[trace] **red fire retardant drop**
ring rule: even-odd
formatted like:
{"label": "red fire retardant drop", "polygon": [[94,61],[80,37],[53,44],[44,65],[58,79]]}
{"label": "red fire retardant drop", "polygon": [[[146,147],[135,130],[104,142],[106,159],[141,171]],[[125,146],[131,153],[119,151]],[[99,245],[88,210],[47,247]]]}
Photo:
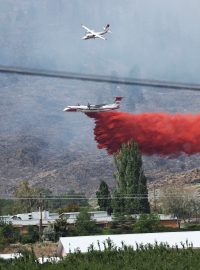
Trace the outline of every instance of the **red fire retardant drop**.
{"label": "red fire retardant drop", "polygon": [[119,150],[122,144],[130,142],[133,138],[138,144],[141,152],[146,155],[151,155],[155,154],[164,156],[165,155],[178,155],[182,153],[185,153],[189,155],[195,154],[200,152],[200,114],[192,115],[194,114],[178,114],[156,113],[146,113],[136,114],[121,112],[102,112],[98,113],[87,113],[88,116],[95,119],[94,135],[100,149],[105,148],[109,154],[113,154]]}

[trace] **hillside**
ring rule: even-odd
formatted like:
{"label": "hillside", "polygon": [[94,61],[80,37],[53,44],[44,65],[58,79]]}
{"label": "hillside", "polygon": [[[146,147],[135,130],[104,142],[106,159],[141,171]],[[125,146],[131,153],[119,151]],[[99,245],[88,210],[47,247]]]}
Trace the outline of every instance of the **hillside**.
{"label": "hillside", "polygon": [[[113,190],[116,183],[113,176],[114,169],[112,157],[107,155],[104,151],[100,151],[95,154],[80,150],[77,152],[71,150],[65,151],[62,155],[53,153],[48,148],[48,144],[43,140],[33,136],[22,136],[19,140],[10,137],[1,139],[0,173],[1,177],[1,194],[7,193],[11,194],[22,179],[28,179],[31,185],[38,186],[49,189],[58,194],[69,191],[71,189],[83,192],[89,195],[94,194],[98,187],[101,180],[106,181]],[[177,159],[169,159],[158,157],[144,157],[144,164],[145,172],[150,184],[150,191],[153,182],[159,188],[163,185],[169,185],[178,183],[187,185],[191,183],[196,184],[200,176],[199,169],[192,170],[190,169],[198,167],[198,155],[191,158],[183,156]]]}
{"label": "hillside", "polygon": [[[164,90],[158,90],[135,87],[125,87],[105,84],[85,83],[55,79],[32,78],[28,76],[1,75],[0,110],[1,115],[0,120],[0,174],[1,194],[12,193],[21,179],[28,179],[32,185],[50,189],[56,193],[62,193],[72,189],[90,194],[95,192],[101,180],[105,180],[113,190],[115,183],[113,175],[114,170],[112,158],[103,150],[98,150],[93,135],[94,121],[79,113],[63,113],[63,108],[68,104],[85,103],[89,102],[94,103],[111,102],[116,94],[125,96],[121,110],[137,113],[147,111],[188,112],[198,112],[199,108],[198,99],[200,93],[182,92],[170,91],[170,95]],[[144,157],[144,168],[149,182],[157,180],[164,183],[168,176],[194,169],[199,167],[199,155],[193,156],[176,156],[172,158],[154,156]]]}

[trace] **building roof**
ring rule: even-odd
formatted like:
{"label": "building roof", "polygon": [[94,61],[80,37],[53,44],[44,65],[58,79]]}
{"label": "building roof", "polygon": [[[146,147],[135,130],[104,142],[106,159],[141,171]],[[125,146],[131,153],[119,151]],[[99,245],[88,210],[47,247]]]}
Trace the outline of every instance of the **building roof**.
{"label": "building roof", "polygon": [[1,219],[6,222],[10,222],[15,226],[19,227],[22,226],[26,226],[35,225],[39,226],[40,222],[40,215],[42,215],[42,225],[44,226],[48,226],[49,223],[51,223],[55,222],[56,219],[59,218],[59,214],[58,213],[54,213],[50,214],[49,211],[45,211],[45,210],[40,213],[40,212],[22,213],[13,215],[5,216],[0,216],[0,220]]}
{"label": "building roof", "polygon": [[[108,215],[106,211],[93,211],[91,212],[87,212],[90,214],[91,220],[97,221],[95,222],[97,223],[107,223],[112,221],[113,220],[112,216]],[[68,223],[70,224],[74,224],[76,222],[77,218],[80,213],[81,212],[66,212],[61,214],[60,217],[64,217],[66,218]]]}
{"label": "building roof", "polygon": [[[11,222],[13,225],[18,226],[39,225],[40,221],[40,212],[38,211],[39,212],[23,213],[14,215],[6,216],[0,216],[0,219],[4,220],[6,222]],[[60,215],[57,213],[49,213],[49,211],[42,211],[42,222],[43,226],[47,226],[50,223],[54,223],[57,218],[62,217],[66,218],[68,223],[71,224],[75,224],[78,216],[81,212],[71,212],[63,213]],[[114,216],[112,216],[108,215],[106,211],[93,211],[89,213],[91,217],[91,220],[93,220],[98,224],[105,224],[113,221],[114,220]],[[161,221],[162,220],[176,220],[178,219],[170,215],[159,215]],[[134,218],[137,219],[141,216],[139,214],[135,214],[131,216]]]}
{"label": "building roof", "polygon": [[136,244],[144,244],[142,245],[150,244],[154,245],[157,241],[158,244],[163,243],[168,243],[171,247],[176,245],[180,248],[182,248],[182,244],[187,242],[192,245],[196,248],[200,248],[200,231],[189,231],[187,232],[170,232],[156,233],[134,234],[107,235],[84,236],[68,237],[61,237],[58,244],[57,253],[58,256],[66,255],[69,253],[73,253],[78,250],[84,253],[88,251],[88,247],[93,245],[94,249],[98,250],[100,245],[101,250],[104,250],[104,243],[106,243],[106,240],[109,239],[113,242],[114,245],[118,247],[122,247],[122,241],[124,245],[131,246],[136,249]]}

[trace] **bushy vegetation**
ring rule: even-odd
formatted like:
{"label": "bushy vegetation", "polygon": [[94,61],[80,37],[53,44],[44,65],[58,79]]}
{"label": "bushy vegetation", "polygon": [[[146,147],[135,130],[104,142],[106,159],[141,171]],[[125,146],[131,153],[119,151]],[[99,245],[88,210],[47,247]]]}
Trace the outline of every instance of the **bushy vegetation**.
{"label": "bushy vegetation", "polygon": [[91,235],[98,234],[99,232],[97,225],[96,227],[96,223],[93,219],[92,221],[90,215],[86,210],[82,210],[77,218],[75,225],[75,229],[76,235]]}
{"label": "bushy vegetation", "polygon": [[146,233],[157,232],[163,229],[163,227],[160,223],[160,219],[158,215],[154,214],[141,214],[138,220],[137,220],[133,226],[133,228],[134,232],[139,233]]}
{"label": "bushy vegetation", "polygon": [[38,241],[39,239],[39,232],[37,227],[32,226],[28,226],[27,234],[21,235],[19,229],[14,227],[12,224],[13,223],[8,223],[1,221],[0,222],[0,248],[5,248],[3,247],[7,246],[12,243],[20,242],[23,244],[30,243],[34,243]]}
{"label": "bushy vegetation", "polygon": [[31,243],[35,243],[35,242],[39,241],[39,229],[36,227],[30,225],[29,227],[28,225],[28,229],[26,234],[25,235],[21,235],[20,243],[21,242],[23,244]]}
{"label": "bushy vegetation", "polygon": [[200,231],[200,224],[192,223],[187,223],[186,225],[185,223],[184,229],[190,231]]}
{"label": "bushy vegetation", "polygon": [[32,270],[46,269],[51,270],[63,270],[61,269],[70,270],[102,270],[100,269],[109,270],[131,270],[129,269],[146,270],[150,269],[155,270],[181,270],[185,269],[190,270],[195,270],[200,269],[200,250],[194,249],[188,245],[183,246],[182,250],[177,247],[171,248],[166,244],[156,245],[138,246],[135,250],[131,247],[126,246],[122,244],[122,248],[116,248],[111,241],[106,243],[105,244],[105,251],[98,250],[94,250],[92,246],[88,249],[88,253],[83,254],[79,252],[69,255],[58,263],[52,262],[41,264],[38,263],[34,253],[24,253],[24,256],[18,259],[7,261],[0,260],[0,270],[26,270],[24,269]]}
{"label": "bushy vegetation", "polygon": [[0,221],[0,248],[2,248],[7,245],[11,243],[13,243],[19,240],[20,238],[19,230],[13,227],[14,226],[10,223],[6,223],[2,221]]}
{"label": "bushy vegetation", "polygon": [[14,213],[14,209],[13,211],[15,203],[14,200],[6,199],[0,199],[0,215],[9,215]]}

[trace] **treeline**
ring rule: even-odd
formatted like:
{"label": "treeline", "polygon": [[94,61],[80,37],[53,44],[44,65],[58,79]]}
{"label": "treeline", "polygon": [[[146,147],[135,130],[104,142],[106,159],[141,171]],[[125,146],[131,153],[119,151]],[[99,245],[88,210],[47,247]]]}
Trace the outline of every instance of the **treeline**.
{"label": "treeline", "polygon": [[97,269],[112,270],[127,270],[131,269],[144,270],[150,269],[155,270],[159,269],[160,270],[181,270],[185,269],[192,270],[200,269],[200,249],[193,249],[190,245],[182,243],[182,248],[180,249],[177,247],[171,248],[166,244],[156,245],[138,245],[136,250],[129,246],[125,246],[122,242],[122,247],[120,248],[115,247],[111,240],[104,243],[105,251],[98,250],[94,250],[93,246],[90,246],[85,254],[78,252],[74,254],[70,254],[58,263],[54,262],[48,262],[41,264],[38,263],[37,259],[33,253],[23,252],[23,257],[19,258],[20,259],[6,260],[0,259],[0,269],[3,270],[41,270],[63,270],[78,270],[91,270]]}
{"label": "treeline", "polygon": [[49,225],[43,229],[42,234],[40,234],[38,226],[28,226],[26,233],[20,233],[20,229],[15,227],[10,223],[0,222],[0,250],[13,243],[22,243],[20,244],[34,243],[40,241],[51,241],[55,242],[59,240],[59,237],[81,236],[86,235],[106,235],[117,234],[138,233],[161,232],[196,230],[200,230],[200,224],[187,224],[183,229],[164,227],[160,222],[159,216],[155,214],[141,214],[138,220],[130,216],[119,217],[112,221],[105,227],[98,226],[94,220],[91,220],[90,214],[85,210],[80,212],[80,213],[74,225],[68,223],[67,219],[61,218],[57,219],[54,223]]}
{"label": "treeline", "polygon": [[[99,227],[91,218],[88,212],[95,209],[90,205],[87,199],[83,194],[70,191],[61,196],[54,196],[50,191],[35,187],[31,187],[27,180],[22,181],[13,194],[17,200],[0,200],[0,206],[1,214],[13,214],[36,211],[38,208],[57,212],[60,214],[66,212],[80,212],[74,227],[68,223],[66,217],[62,216],[39,233],[38,228],[31,226],[28,227],[28,233],[25,235],[20,235],[16,228],[13,228],[12,224],[0,223],[0,245],[8,244],[13,242],[32,243],[41,240],[47,240],[56,241],[62,236],[92,235],[97,234],[105,234],[128,233],[165,231],[170,230],[160,225],[159,216],[154,213],[150,213],[150,205],[148,199],[147,181],[143,169],[142,158],[136,143],[132,141],[129,144],[123,145],[120,151],[114,155],[116,187],[114,191],[111,192],[106,182],[102,181],[96,193],[96,199],[98,206],[98,210],[102,210],[106,211],[114,217],[114,220],[108,224],[106,228]],[[182,219],[189,219],[195,216],[197,222],[200,211],[200,206],[199,201],[194,200],[194,197],[189,198],[188,194],[174,189],[172,190],[167,190],[166,196],[164,196],[162,204],[166,213],[170,213],[177,217],[178,221]],[[199,229],[199,224],[189,225],[191,229]],[[133,214],[140,214],[139,220],[133,219]]]}
{"label": "treeline", "polygon": [[47,210],[60,213],[65,212],[75,212],[79,211],[81,207],[89,207],[88,200],[84,194],[76,192],[73,189],[61,195],[55,195],[49,190],[35,187],[31,187],[28,180],[22,180],[11,197],[15,197],[11,199],[0,199],[0,215],[11,215],[23,213],[29,213],[34,211],[38,211],[40,206],[43,210]]}

